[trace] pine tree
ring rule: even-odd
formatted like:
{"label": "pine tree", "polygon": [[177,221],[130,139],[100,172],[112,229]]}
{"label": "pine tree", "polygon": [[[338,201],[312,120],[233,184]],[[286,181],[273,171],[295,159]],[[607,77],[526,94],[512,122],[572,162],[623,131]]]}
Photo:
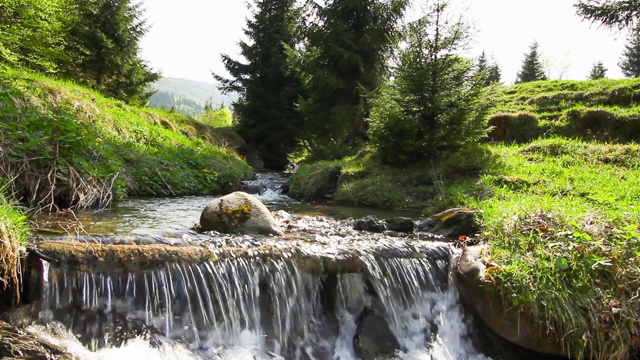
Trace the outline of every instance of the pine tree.
{"label": "pine tree", "polygon": [[225,93],[236,92],[241,96],[234,104],[234,112],[238,120],[238,131],[251,149],[258,151],[266,167],[274,169],[282,169],[288,164],[288,155],[298,147],[302,119],[297,109],[297,103],[301,93],[301,80],[292,64],[289,52],[294,49],[299,39],[298,25],[297,21],[300,10],[295,7],[295,0],[254,0],[255,9],[253,19],[247,20],[245,34],[251,43],[241,41],[239,44],[244,61],[235,60],[226,55],[222,56],[223,63],[232,77],[228,79],[216,74],[213,75],[221,84],[220,89]]}
{"label": "pine tree", "polygon": [[631,33],[628,39],[628,43],[625,45],[625,49],[623,53],[623,57],[619,64],[620,67],[624,75],[628,77],[640,77],[640,26],[637,26]]}
{"label": "pine tree", "polygon": [[607,70],[604,66],[602,62],[603,61],[597,61],[599,62],[595,63],[590,71],[588,78],[590,80],[602,79],[606,77],[606,74]]}
{"label": "pine tree", "polygon": [[340,158],[355,150],[367,140],[367,118],[369,114],[367,95],[379,86],[386,73],[387,60],[396,41],[398,23],[409,1],[402,0],[329,0],[322,6],[318,6],[314,18],[318,21],[309,26],[302,63],[302,68],[306,83],[305,92],[306,97],[301,101],[300,108],[305,120],[304,142],[312,157],[319,159]]}
{"label": "pine tree", "polygon": [[382,161],[390,165],[401,166],[418,163],[460,150],[477,142],[485,133],[485,117],[488,107],[485,82],[481,77],[473,76],[476,70],[471,61],[459,55],[459,50],[469,37],[469,29],[461,20],[453,21],[447,18],[448,1],[436,1],[423,18],[410,24],[405,42],[397,58],[397,66],[389,83],[383,87],[375,99],[372,111],[371,138]]}
{"label": "pine tree", "polygon": [[611,1],[591,0],[580,0],[576,6],[578,15],[593,22],[600,22],[606,26],[613,27],[620,29],[636,26],[640,26],[640,0],[619,0]]}
{"label": "pine tree", "polygon": [[538,50],[539,46],[537,42],[535,41],[531,44],[529,53],[525,54],[525,58],[523,61],[522,69],[518,72],[517,76],[516,83],[522,83],[540,80],[547,80],[542,64]]}
{"label": "pine tree", "polygon": [[71,21],[67,41],[69,45],[68,50],[72,55],[72,60],[64,66],[66,75],[84,85],[92,87],[110,97],[138,104],[146,103],[151,94],[146,92],[148,85],[160,78],[160,74],[151,70],[147,63],[139,57],[139,42],[148,29],[142,15],[141,3],[133,3],[129,0],[99,0],[89,1],[75,0],[74,6],[70,10]]}

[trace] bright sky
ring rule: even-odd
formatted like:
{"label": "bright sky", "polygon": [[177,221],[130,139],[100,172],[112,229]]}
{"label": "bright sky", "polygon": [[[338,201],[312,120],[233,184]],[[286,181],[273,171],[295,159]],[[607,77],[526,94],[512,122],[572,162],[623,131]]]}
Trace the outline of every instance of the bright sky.
{"label": "bright sky", "polygon": [[[626,32],[617,32],[591,24],[576,16],[573,5],[578,0],[455,0],[466,2],[468,9],[463,16],[473,24],[477,32],[473,46],[469,51],[469,55],[476,56],[483,50],[497,61],[502,71],[503,83],[513,83],[532,42],[537,39],[544,61],[548,62],[551,79],[585,79],[594,63],[603,60],[609,78],[622,78],[618,65],[627,36]],[[151,28],[141,43],[143,56],[154,69],[162,71],[163,76],[213,82],[211,71],[226,74],[220,59],[221,52],[238,58],[238,42],[243,36],[243,29],[249,12],[243,0],[142,0],[146,9],[145,16]]]}

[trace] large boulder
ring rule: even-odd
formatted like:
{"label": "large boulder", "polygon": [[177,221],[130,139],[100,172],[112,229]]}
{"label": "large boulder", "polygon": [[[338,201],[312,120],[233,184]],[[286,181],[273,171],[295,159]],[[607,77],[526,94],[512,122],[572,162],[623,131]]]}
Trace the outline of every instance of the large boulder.
{"label": "large boulder", "polygon": [[461,301],[466,308],[481,319],[484,323],[498,335],[504,339],[523,348],[543,354],[567,356],[566,352],[561,342],[557,337],[550,334],[545,324],[541,323],[534,323],[528,315],[506,305],[493,284],[485,279],[486,266],[480,260],[481,254],[486,246],[468,246],[464,251],[454,268],[455,277]]}
{"label": "large boulder", "polygon": [[418,231],[425,232],[450,238],[456,238],[463,235],[466,236],[473,235],[478,232],[480,228],[476,220],[476,215],[474,211],[462,208],[452,208],[431,216],[428,218],[419,222],[417,226]]}
{"label": "large boulder", "polygon": [[254,196],[243,192],[235,192],[228,195],[212,200],[205,208],[201,214],[200,221],[200,231],[216,231],[224,233],[278,235],[283,235],[283,231],[278,225],[272,214],[262,202]]}

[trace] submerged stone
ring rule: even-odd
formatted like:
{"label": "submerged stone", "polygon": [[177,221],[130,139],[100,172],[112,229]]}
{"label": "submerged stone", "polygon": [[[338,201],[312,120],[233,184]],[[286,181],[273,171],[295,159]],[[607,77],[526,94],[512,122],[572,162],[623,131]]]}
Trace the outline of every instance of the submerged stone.
{"label": "submerged stone", "polygon": [[235,192],[228,195],[212,200],[205,208],[201,214],[200,221],[200,231],[216,231],[224,233],[247,234],[283,235],[283,231],[279,226],[271,213],[267,208],[260,200],[253,196],[244,192]]}

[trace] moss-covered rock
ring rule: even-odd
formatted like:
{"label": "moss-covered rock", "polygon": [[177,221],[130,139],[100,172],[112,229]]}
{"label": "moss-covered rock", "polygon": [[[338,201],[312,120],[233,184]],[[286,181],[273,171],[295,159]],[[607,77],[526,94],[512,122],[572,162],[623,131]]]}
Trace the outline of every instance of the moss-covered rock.
{"label": "moss-covered rock", "polygon": [[252,195],[242,192],[234,192],[234,193],[212,200],[206,207],[201,214],[200,221],[200,231],[216,231],[226,233],[251,234],[276,235],[283,235],[283,232],[271,213],[262,202]]}

